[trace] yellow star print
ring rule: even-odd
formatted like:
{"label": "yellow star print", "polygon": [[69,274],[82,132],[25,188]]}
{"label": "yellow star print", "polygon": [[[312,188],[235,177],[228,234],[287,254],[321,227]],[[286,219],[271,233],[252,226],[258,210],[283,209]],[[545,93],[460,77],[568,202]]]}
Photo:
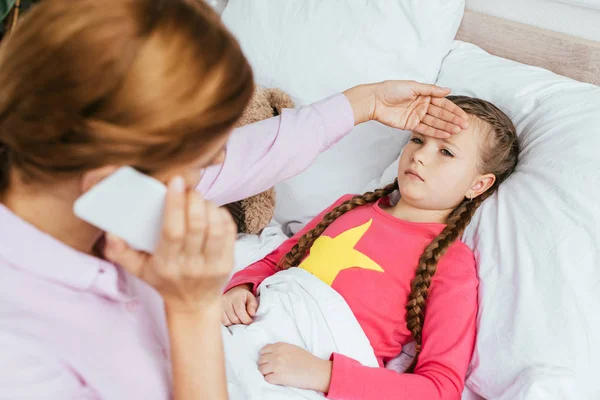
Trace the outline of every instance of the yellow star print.
{"label": "yellow star print", "polygon": [[383,272],[385,271],[376,263],[368,257],[354,248],[354,247],[367,231],[372,223],[372,219],[362,225],[348,230],[333,238],[322,235],[314,242],[310,250],[310,255],[302,261],[299,267],[304,269],[316,276],[326,283],[331,286],[338,274],[343,270],[351,268],[359,268]]}

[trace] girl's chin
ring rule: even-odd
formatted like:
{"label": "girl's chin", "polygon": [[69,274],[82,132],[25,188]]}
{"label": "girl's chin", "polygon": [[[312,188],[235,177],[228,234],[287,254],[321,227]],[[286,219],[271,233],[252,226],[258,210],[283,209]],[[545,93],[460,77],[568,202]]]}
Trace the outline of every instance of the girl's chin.
{"label": "girl's chin", "polygon": [[417,203],[423,201],[425,196],[424,197],[423,191],[419,188],[415,187],[411,184],[406,184],[401,186],[400,187],[400,194],[404,201],[417,202]]}

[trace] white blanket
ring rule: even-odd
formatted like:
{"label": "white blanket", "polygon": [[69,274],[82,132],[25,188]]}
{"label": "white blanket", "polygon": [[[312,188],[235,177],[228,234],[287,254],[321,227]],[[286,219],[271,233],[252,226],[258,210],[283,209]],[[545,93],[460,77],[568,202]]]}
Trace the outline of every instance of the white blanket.
{"label": "white blanket", "polygon": [[267,278],[259,287],[259,307],[253,323],[249,325],[235,325],[228,328],[223,327],[223,336],[226,359],[229,396],[231,400],[309,399],[323,399],[323,394],[318,392],[268,384],[258,369],[257,363],[261,348],[270,343],[285,342],[299,346],[321,358],[328,359],[333,351],[352,358],[366,366],[379,367],[368,339],[344,299],[332,288],[305,270],[298,268],[292,268]]}
{"label": "white blanket", "polygon": [[288,237],[283,233],[281,225],[273,221],[264,228],[260,235],[243,234],[239,234],[235,246],[235,264],[232,273],[233,274],[246,267],[260,260],[279,247]]}

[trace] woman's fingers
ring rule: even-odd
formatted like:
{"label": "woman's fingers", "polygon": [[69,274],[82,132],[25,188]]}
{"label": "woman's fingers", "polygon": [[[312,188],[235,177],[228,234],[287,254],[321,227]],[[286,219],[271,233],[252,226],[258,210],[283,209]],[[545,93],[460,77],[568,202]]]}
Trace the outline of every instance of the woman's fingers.
{"label": "woman's fingers", "polygon": [[431,115],[427,114],[422,118],[421,122],[426,125],[448,133],[448,134],[457,133],[461,132],[461,127],[453,124],[431,116]]}
{"label": "woman's fingers", "polygon": [[237,237],[237,227],[230,213],[225,208],[217,208],[220,216],[220,222],[223,228],[223,236],[221,242],[221,257],[227,261],[223,266],[228,269],[225,272],[229,274],[233,268],[234,264],[235,244]]}
{"label": "woman's fingers", "polygon": [[451,91],[449,88],[444,88],[434,85],[411,81],[409,84],[414,92],[418,95],[426,96],[443,97],[447,96]]}
{"label": "woman's fingers", "polygon": [[233,221],[230,215],[226,210],[222,209],[209,202],[206,209],[207,213],[208,226],[206,239],[204,243],[203,253],[206,263],[216,268],[215,273],[229,273],[233,267],[233,260],[236,232]]}
{"label": "woman's fingers", "polygon": [[184,243],[184,239],[186,235],[186,204],[185,183],[182,177],[177,176],[170,181],[165,201],[165,205],[163,221],[162,234],[156,253],[160,253],[167,259],[175,259],[180,253]]}
{"label": "woman's fingers", "polygon": [[132,249],[121,239],[111,234],[107,233],[105,237],[106,242],[104,250],[104,255],[106,259],[123,267],[127,272],[139,278],[143,272],[143,268],[148,257],[149,256]]}
{"label": "woman's fingers", "polygon": [[183,247],[183,252],[189,257],[196,257],[200,255],[202,251],[208,225],[207,218],[206,204],[201,195],[196,191],[190,191],[187,195],[187,233],[185,236]]}
{"label": "woman's fingers", "polygon": [[426,114],[420,119],[420,123],[411,130],[429,136],[439,138],[447,138],[454,134],[458,133],[469,126],[467,114],[459,107],[447,99],[431,98]]}
{"label": "woman's fingers", "polygon": [[206,234],[206,238],[204,241],[204,245],[202,250],[207,260],[213,258],[219,254],[220,246],[222,245],[221,240],[223,227],[221,224],[221,217],[218,209],[215,204],[207,201],[205,210],[207,223]]}
{"label": "woman's fingers", "polygon": [[467,129],[469,125],[468,117],[467,113],[451,101],[445,98],[433,98],[430,106],[428,110],[428,114],[447,122],[457,125],[463,129]]}
{"label": "woman's fingers", "polygon": [[407,120],[407,129],[411,130],[414,127],[418,126],[427,113],[428,108],[430,104],[431,97],[427,96],[425,97],[421,97],[418,99],[414,109],[409,116]]}

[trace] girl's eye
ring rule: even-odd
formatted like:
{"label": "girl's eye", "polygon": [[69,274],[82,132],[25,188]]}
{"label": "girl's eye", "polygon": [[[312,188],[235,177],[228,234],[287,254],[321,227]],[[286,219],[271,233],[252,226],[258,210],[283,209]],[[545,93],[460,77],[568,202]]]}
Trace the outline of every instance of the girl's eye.
{"label": "girl's eye", "polygon": [[423,141],[420,139],[416,137],[410,138],[411,142],[418,144],[423,144]]}
{"label": "girl's eye", "polygon": [[442,149],[441,151],[444,156],[450,157],[454,157],[454,156],[451,152],[446,149]]}

